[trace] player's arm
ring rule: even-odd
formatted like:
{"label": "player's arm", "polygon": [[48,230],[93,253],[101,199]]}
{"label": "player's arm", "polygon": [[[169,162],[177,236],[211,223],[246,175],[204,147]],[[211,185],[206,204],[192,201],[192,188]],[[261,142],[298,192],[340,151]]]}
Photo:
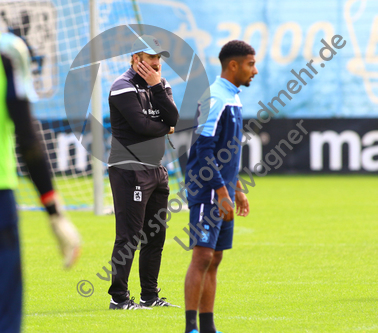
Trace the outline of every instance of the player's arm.
{"label": "player's arm", "polygon": [[45,207],[50,218],[51,225],[60,245],[64,258],[64,263],[66,267],[70,267],[77,257],[80,243],[79,236],[75,228],[70,221],[65,218],[60,210],[56,195],[54,191],[45,154],[41,144],[38,140],[30,110],[30,101],[34,92],[32,86],[29,63],[28,50],[21,40],[15,38],[3,53],[2,59],[7,79],[7,92],[6,101],[9,114],[15,125],[15,132],[19,143],[20,151],[28,169],[30,176],[40,195],[41,202]]}
{"label": "player's arm", "polygon": [[201,168],[211,168],[213,176],[208,182],[213,190],[214,189],[217,194],[219,204],[223,207],[219,207],[219,212],[225,221],[229,221],[233,220],[233,210],[232,201],[230,197],[224,181],[216,162],[214,151],[220,135],[222,131],[222,123],[221,119],[223,110],[223,104],[220,99],[213,97],[208,101],[209,105],[205,103],[201,106],[202,112],[199,121],[198,128],[196,132],[200,135],[195,144],[197,154]]}
{"label": "player's arm", "polygon": [[161,79],[161,64],[159,67],[159,71],[157,72],[149,65],[145,62],[139,62],[138,65],[138,73],[141,77],[145,79],[148,84],[151,85],[151,91],[154,97],[154,106],[160,110],[160,115],[164,122],[166,124],[172,127],[176,126],[179,118],[179,114],[176,106],[174,102],[171,88],[169,84],[165,79]]}
{"label": "player's arm", "polygon": [[[29,172],[31,178],[41,196],[41,200],[43,204],[46,204],[45,198],[49,196],[48,194],[53,192],[53,188],[47,163],[44,154],[44,152],[38,139],[35,129],[33,126],[33,120],[31,114],[29,101],[25,98],[20,98],[15,95],[13,77],[9,58],[2,57],[7,72],[8,92],[7,105],[10,117],[12,119],[15,126],[15,132],[18,141],[21,154]],[[58,213],[54,205],[48,206],[47,204],[47,211],[51,214]]]}
{"label": "player's arm", "polygon": [[160,121],[154,121],[150,119],[144,114],[137,95],[136,91],[129,91],[121,94],[117,94],[117,91],[111,91],[109,98],[109,102],[115,106],[126,120],[135,132],[147,136],[156,137],[160,137],[166,135],[170,130],[170,126]]}

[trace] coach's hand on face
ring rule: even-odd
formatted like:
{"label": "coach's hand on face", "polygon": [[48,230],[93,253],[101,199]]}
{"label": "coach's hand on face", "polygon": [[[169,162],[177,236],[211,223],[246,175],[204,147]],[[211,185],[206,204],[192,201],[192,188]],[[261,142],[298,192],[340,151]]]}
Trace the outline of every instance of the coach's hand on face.
{"label": "coach's hand on face", "polygon": [[159,64],[157,69],[152,68],[147,62],[143,61],[137,63],[137,69],[138,69],[137,73],[146,81],[148,85],[153,86],[160,83],[161,81],[161,65]]}
{"label": "coach's hand on face", "polygon": [[227,189],[226,186],[224,186],[216,190],[216,192],[218,196],[218,202],[221,207],[218,207],[220,215],[224,221],[229,222],[233,220],[234,216],[234,211],[233,204],[230,197]]}

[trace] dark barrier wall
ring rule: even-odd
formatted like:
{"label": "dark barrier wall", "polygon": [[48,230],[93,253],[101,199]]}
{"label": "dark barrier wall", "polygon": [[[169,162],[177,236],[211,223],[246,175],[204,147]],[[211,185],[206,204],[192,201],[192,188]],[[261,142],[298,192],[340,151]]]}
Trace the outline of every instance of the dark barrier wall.
{"label": "dark barrier wall", "polygon": [[[261,158],[269,165],[269,160],[272,165],[270,173],[306,173],[311,172],[315,173],[324,172],[362,172],[369,173],[378,171],[378,119],[277,119],[266,124],[259,134],[259,141],[262,152]],[[244,146],[243,165],[251,168],[253,164],[250,157],[253,152],[254,145]],[[275,159],[274,151],[282,160],[282,166],[276,168],[279,164],[272,163]],[[294,137],[293,129],[298,131],[297,137]]]}
{"label": "dark barrier wall", "polygon": [[[269,174],[278,173],[333,173],[337,172],[350,173],[376,173],[378,169],[378,119],[272,119],[260,129],[250,120],[244,120],[244,126],[245,132],[241,168],[246,167],[253,171],[263,172],[267,169]],[[181,152],[188,148],[189,138],[176,137],[176,147]],[[182,167],[185,166],[185,154],[180,160]],[[257,162],[261,164],[256,166]]]}
{"label": "dark barrier wall", "polygon": [[[378,119],[273,119],[265,124],[260,124],[254,119],[244,119],[244,132],[241,169],[245,167],[260,174],[295,173],[378,173]],[[90,169],[90,157],[88,153],[91,148],[91,134],[87,131],[82,137],[81,144],[77,141],[76,137],[70,130],[66,120],[42,123],[43,132],[51,162],[55,172],[74,172],[79,174]],[[176,148],[173,153],[180,157],[180,165],[184,171],[187,158],[187,153],[190,148],[191,138],[189,132],[175,133],[171,138]],[[104,142],[106,154],[110,151],[111,133],[107,132]],[[181,120],[181,128],[191,127],[193,121]],[[109,120],[104,119],[104,126],[109,129]],[[258,128],[255,124],[259,124],[262,128]],[[91,128],[87,125],[86,130]]]}

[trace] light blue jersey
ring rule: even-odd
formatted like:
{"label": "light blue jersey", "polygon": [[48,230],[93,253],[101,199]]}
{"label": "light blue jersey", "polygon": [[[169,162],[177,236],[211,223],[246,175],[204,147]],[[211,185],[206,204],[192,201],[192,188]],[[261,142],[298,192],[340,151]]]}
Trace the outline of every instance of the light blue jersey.
{"label": "light blue jersey", "polygon": [[[235,191],[229,183],[236,185],[241,153],[241,148],[240,144],[242,135],[241,131],[243,123],[242,120],[242,106],[238,94],[241,90],[224,78],[217,77],[216,81],[210,86],[210,95],[205,93],[198,103],[198,110],[199,114],[196,132],[199,136],[191,148],[186,168],[186,184],[191,183],[188,187],[188,197],[189,207],[195,204],[202,203],[212,203],[215,194],[215,190],[226,185],[231,198],[233,199]],[[197,175],[197,182],[191,180],[190,175]]]}

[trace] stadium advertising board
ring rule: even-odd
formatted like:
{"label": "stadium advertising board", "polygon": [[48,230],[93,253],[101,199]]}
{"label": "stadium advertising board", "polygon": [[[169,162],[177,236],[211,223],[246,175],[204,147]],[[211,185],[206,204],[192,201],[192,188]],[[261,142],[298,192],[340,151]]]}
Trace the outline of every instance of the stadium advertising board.
{"label": "stadium advertising board", "polygon": [[[242,97],[245,118],[254,117],[258,109],[258,101],[268,99],[276,95],[286,82],[291,70],[297,70],[312,58],[317,67],[321,62],[318,52],[322,46],[321,39],[329,40],[336,34],[342,35],[347,42],[343,52],[322,71],[321,78],[314,82],[280,114],[282,118],[378,117],[378,88],[377,84],[378,62],[378,2],[374,0],[324,0],[309,2],[296,0],[284,1],[277,0],[259,1],[240,0],[237,6],[229,6],[229,0],[193,1],[170,1],[138,0],[142,23],[163,28],[184,39],[193,49],[205,67],[210,83],[219,75],[220,67],[217,57],[221,46],[230,39],[241,39],[250,43],[256,48],[259,73],[252,87]],[[65,80],[72,62],[78,53],[89,41],[89,2],[85,0],[46,0],[42,1],[14,0],[0,2],[0,27],[2,31],[13,30],[25,39],[42,63],[34,62],[33,67],[41,72],[34,75],[35,84],[41,100],[35,104],[34,111],[38,119],[65,119],[63,91]],[[99,31],[125,24],[137,24],[131,1],[101,0],[99,4]],[[104,116],[109,114],[107,99],[110,85],[119,74],[127,69],[129,57],[113,57],[101,65]],[[163,74],[172,86],[176,103],[180,107],[186,87],[185,81],[175,76],[164,63]]]}
{"label": "stadium advertising board", "polygon": [[[272,167],[269,173],[296,172],[377,172],[376,135],[378,116],[378,87],[377,83],[378,63],[378,2],[373,0],[322,0],[310,3],[294,0],[284,2],[277,0],[254,2],[246,0],[239,1],[238,6],[227,6],[228,1],[224,0],[202,2],[188,1],[169,1],[138,0],[142,22],[163,28],[184,39],[193,49],[205,67],[210,83],[219,75],[220,67],[217,57],[221,46],[230,39],[243,39],[256,47],[259,73],[248,92],[241,93],[245,123],[257,115],[262,103],[266,105],[286,87],[288,80],[293,79],[293,71],[298,73],[312,58],[315,68],[320,69],[322,60],[318,53],[323,46],[322,39],[330,43],[332,36],[339,34],[347,43],[333,60],[326,63],[314,80],[307,79],[307,85],[289,102],[281,95],[286,105],[267,123],[243,147],[242,166],[253,170],[255,164],[266,156],[295,126],[299,120],[304,120],[303,126],[309,132],[282,157],[282,165],[278,168]],[[74,133],[70,132],[64,108],[64,85],[70,66],[80,50],[89,42],[89,2],[85,0],[42,0],[38,1],[20,0],[10,0],[0,3],[0,30],[17,33],[28,43],[33,59],[33,74],[35,87],[40,99],[34,106],[34,114],[42,123],[45,131],[50,138],[48,145],[54,156],[53,164],[54,170],[80,173],[91,168],[89,154],[92,134],[84,134],[81,146],[76,140]],[[136,17],[130,1],[100,0],[99,5],[100,20],[99,32],[123,24],[136,24]],[[111,82],[129,67],[129,54],[101,62],[102,102],[105,119],[109,114],[108,95]],[[173,89],[176,104],[180,109],[186,87],[186,81],[174,75],[167,64],[163,64],[163,76],[167,78]],[[189,147],[189,133],[175,134],[175,143],[182,167]],[[104,138],[105,149],[109,149],[110,135]],[[181,125],[187,116],[181,113]],[[217,10],[222,7],[230,10]],[[270,154],[271,162],[275,156]]]}
{"label": "stadium advertising board", "polygon": [[[250,134],[250,139],[243,138],[242,158],[241,169],[245,167],[252,171],[262,159],[269,168],[266,174],[283,173],[349,173],[353,172],[360,173],[378,173],[378,119],[284,119],[276,119],[269,122],[260,131],[257,127],[253,130],[259,135],[254,136]],[[309,133],[301,132],[302,139],[299,135],[296,140],[290,142],[288,138],[290,131],[297,130],[300,122],[302,127]],[[189,138],[181,136],[176,144],[177,149],[182,150],[188,149]],[[180,161],[182,168],[185,164],[185,154]],[[244,129],[250,120],[244,120]],[[281,140],[286,140],[292,148],[285,144]],[[280,149],[277,149],[278,144]]]}
{"label": "stadium advertising board", "polygon": [[51,1],[43,1],[23,2],[20,8],[20,1],[4,1],[0,3],[0,31],[9,31],[21,37],[27,45],[32,59],[32,71],[34,87],[40,99],[51,98],[58,88],[57,71],[57,54],[58,50],[57,39],[57,12],[55,7]]}
{"label": "stadium advertising board", "polygon": [[[242,142],[242,159],[240,169],[247,168],[255,173],[256,164],[263,162],[270,168],[265,174],[284,173],[378,173],[378,118],[366,119],[273,119],[261,129],[257,128],[248,118],[244,120],[245,133]],[[90,169],[90,155],[91,133],[86,133],[83,137],[83,146],[77,141],[74,134],[60,129],[67,127],[67,122],[54,122],[55,129],[51,130],[50,123],[43,121],[42,126],[53,169],[56,173],[69,171],[79,174]],[[189,131],[176,134],[173,142],[180,157],[180,163],[183,171],[185,167],[187,156],[186,152],[190,149],[191,137]],[[109,154],[111,135],[105,140],[106,154]],[[261,166],[257,166],[258,176],[264,175],[264,171]],[[182,126],[190,127],[192,121],[184,120]],[[294,130],[300,132],[295,136]],[[287,144],[281,141],[286,140]],[[252,128],[252,132],[247,129]]]}

